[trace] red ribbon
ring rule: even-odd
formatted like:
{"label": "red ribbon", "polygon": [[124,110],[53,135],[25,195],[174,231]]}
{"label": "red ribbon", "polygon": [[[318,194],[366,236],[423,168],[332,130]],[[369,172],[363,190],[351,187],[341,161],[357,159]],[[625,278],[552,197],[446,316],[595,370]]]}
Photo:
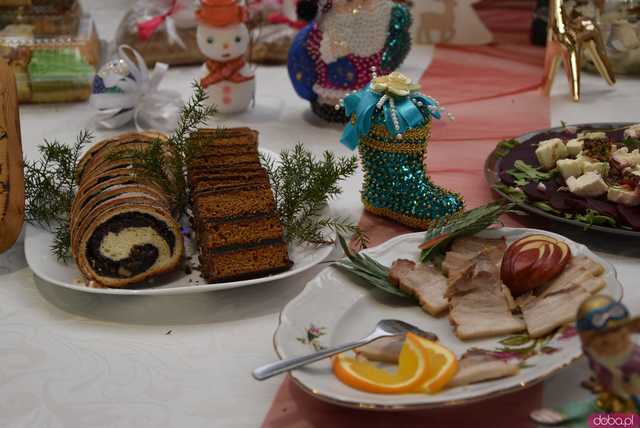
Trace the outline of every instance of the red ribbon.
{"label": "red ribbon", "polygon": [[239,83],[251,80],[255,77],[251,76],[244,76],[239,72],[244,66],[246,62],[243,57],[241,57],[225,62],[221,62],[209,59],[205,63],[209,73],[208,75],[201,79],[201,86],[206,89],[210,85],[216,84],[222,81],[229,81],[235,83]]}
{"label": "red ribbon", "polygon": [[138,32],[138,36],[141,41],[148,41],[158,28],[167,18],[173,14],[178,11],[179,7],[177,0],[173,0],[171,7],[167,11],[160,15],[151,18],[145,21],[141,22],[137,24]]}
{"label": "red ribbon", "polygon": [[291,19],[283,14],[279,13],[272,13],[268,18],[269,23],[274,24],[285,24],[292,28],[299,30],[303,28],[307,25],[307,22],[300,20],[295,21]]}

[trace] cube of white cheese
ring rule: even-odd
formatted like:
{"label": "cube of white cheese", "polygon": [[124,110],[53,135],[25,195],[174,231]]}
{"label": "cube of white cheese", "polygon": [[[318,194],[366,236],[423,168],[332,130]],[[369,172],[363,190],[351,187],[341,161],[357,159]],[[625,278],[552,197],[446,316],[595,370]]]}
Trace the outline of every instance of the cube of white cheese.
{"label": "cube of white cheese", "polygon": [[625,138],[640,139],[640,124],[635,124],[625,130],[624,135]]}
{"label": "cube of white cheese", "polygon": [[608,192],[608,187],[601,176],[594,172],[589,172],[577,178],[569,177],[566,181],[566,183],[569,188],[570,192],[579,196],[592,197],[600,196]]}
{"label": "cube of white cheese", "polygon": [[578,159],[561,159],[557,161],[557,166],[561,174],[565,180],[571,177],[578,177],[583,174],[583,162]]}
{"label": "cube of white cheese", "polygon": [[607,195],[607,199],[613,202],[628,206],[635,206],[640,205],[640,195],[637,191],[622,187],[613,186],[608,189]]}
{"label": "cube of white cheese", "polygon": [[623,167],[629,166],[630,167],[634,167],[640,164],[640,152],[637,148],[630,153],[627,147],[621,147],[612,154],[612,158]]}
{"label": "cube of white cheese", "polygon": [[581,140],[576,138],[576,139],[569,140],[566,145],[568,155],[571,156],[577,156],[582,150],[584,142]]}
{"label": "cube of white cheese", "polygon": [[567,149],[561,138],[554,138],[540,142],[535,152],[537,158],[543,169],[548,170],[555,168],[557,160],[562,159],[567,157]]}
{"label": "cube of white cheese", "polygon": [[593,159],[587,156],[580,154],[576,159],[582,162],[582,167],[583,173],[592,172],[597,173],[603,177],[605,177],[608,175],[610,166],[608,162],[601,162]]}
{"label": "cube of white cheese", "polygon": [[603,177],[607,177],[609,171],[610,165],[605,162],[582,162],[583,173],[594,172],[598,174]]}
{"label": "cube of white cheese", "polygon": [[586,131],[578,134],[578,139],[585,140],[585,139],[594,140],[602,140],[607,139],[607,136],[605,132],[592,132]]}

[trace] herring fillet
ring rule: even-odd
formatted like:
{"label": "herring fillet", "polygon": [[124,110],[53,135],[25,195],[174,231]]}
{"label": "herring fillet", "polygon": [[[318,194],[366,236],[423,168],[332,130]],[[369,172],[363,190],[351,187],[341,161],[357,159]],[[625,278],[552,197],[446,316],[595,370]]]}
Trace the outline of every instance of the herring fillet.
{"label": "herring fillet", "polygon": [[[368,344],[355,349],[354,352],[358,355],[366,358],[371,361],[376,361],[397,364],[399,359],[400,354],[405,341],[406,335],[400,335],[402,336],[384,337],[376,340]],[[424,332],[424,334],[419,334],[419,336],[432,341],[437,341],[438,337],[434,334],[429,332]]]}
{"label": "herring fillet", "polygon": [[393,262],[390,270],[389,277],[390,282],[407,293],[415,296],[419,301],[421,308],[435,317],[448,309],[448,301],[445,295],[448,287],[447,282],[447,278],[432,265],[428,264],[416,263],[409,260],[400,259]]}
{"label": "herring fillet", "polygon": [[458,370],[447,386],[452,387],[467,385],[512,376],[518,373],[519,369],[518,362],[506,361],[482,351],[475,351],[471,349],[464,354],[458,361]]}
{"label": "herring fillet", "polygon": [[505,290],[501,282],[497,266],[492,259],[482,254],[458,276],[450,279],[447,295],[449,299],[449,319],[454,328],[455,335],[462,340],[496,336],[523,331],[526,327],[523,321],[513,316]]}
{"label": "herring fillet", "polygon": [[[518,362],[506,361],[485,352],[478,350],[470,349],[458,359],[458,371],[447,385],[447,387],[453,387],[467,385],[512,376],[519,372]],[[398,363],[400,353],[405,340],[402,336],[379,339],[369,344],[355,350],[356,354],[364,357],[370,361],[394,364]]]}

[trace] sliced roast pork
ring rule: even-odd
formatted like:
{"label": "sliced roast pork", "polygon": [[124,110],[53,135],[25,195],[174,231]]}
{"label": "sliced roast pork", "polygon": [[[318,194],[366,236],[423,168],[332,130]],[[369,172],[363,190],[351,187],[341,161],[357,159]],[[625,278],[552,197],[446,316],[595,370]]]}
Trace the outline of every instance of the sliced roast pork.
{"label": "sliced roast pork", "polygon": [[569,262],[562,273],[548,284],[544,289],[537,293],[540,297],[565,289],[580,286],[586,291],[592,294],[605,287],[606,283],[602,275],[604,271],[604,267],[585,256],[574,256]]}
{"label": "sliced roast pork", "polygon": [[488,239],[472,236],[459,238],[454,241],[452,245],[451,250],[446,253],[442,266],[444,273],[450,278],[456,277],[472,264],[474,259],[482,253],[489,257],[498,266],[506,250],[507,245],[504,238],[498,239]]}
{"label": "sliced roast pork", "polygon": [[409,294],[414,295],[419,301],[422,308],[431,315],[437,316],[448,308],[448,301],[444,296],[447,290],[447,278],[432,265],[418,263],[408,260],[401,259],[393,262],[389,275],[390,282]]}
{"label": "sliced roast pork", "polygon": [[450,281],[447,293],[450,308],[449,319],[454,328],[454,332],[461,340],[496,336],[523,331],[525,326],[523,321],[513,316],[510,309],[509,299],[506,295],[508,291],[501,282],[497,265],[494,259],[482,253],[461,274]]}
{"label": "sliced roast pork", "polygon": [[530,297],[516,300],[519,305],[526,324],[527,330],[530,337],[535,338],[543,336],[551,332],[558,327],[575,320],[577,311],[581,303],[591,294],[576,284],[574,287],[566,288],[548,294],[543,297]]}
{"label": "sliced roast pork", "polygon": [[529,335],[534,338],[542,336],[567,323],[574,321],[579,306],[586,298],[602,289],[606,286],[606,282],[602,276],[604,269],[601,265],[584,256],[575,256],[570,261],[563,272],[536,295],[528,295],[519,297],[516,301],[523,315]]}

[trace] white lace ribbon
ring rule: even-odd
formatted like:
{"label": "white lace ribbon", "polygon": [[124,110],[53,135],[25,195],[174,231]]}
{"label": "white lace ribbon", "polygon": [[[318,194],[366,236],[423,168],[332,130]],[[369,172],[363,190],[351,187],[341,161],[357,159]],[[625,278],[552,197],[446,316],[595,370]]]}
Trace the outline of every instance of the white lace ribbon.
{"label": "white lace ribbon", "polygon": [[[91,104],[98,109],[95,119],[98,126],[108,129],[116,129],[134,121],[137,130],[142,131],[151,129],[170,132],[176,127],[179,115],[183,105],[181,93],[171,90],[160,90],[159,86],[168,69],[168,65],[163,63],[157,63],[150,73],[140,53],[129,46],[123,45],[118,48],[118,54],[128,68],[129,76],[107,76],[103,77],[105,88],[119,88],[122,93],[111,93],[93,94],[90,100]],[[127,52],[135,59],[135,63],[127,53]]]}

